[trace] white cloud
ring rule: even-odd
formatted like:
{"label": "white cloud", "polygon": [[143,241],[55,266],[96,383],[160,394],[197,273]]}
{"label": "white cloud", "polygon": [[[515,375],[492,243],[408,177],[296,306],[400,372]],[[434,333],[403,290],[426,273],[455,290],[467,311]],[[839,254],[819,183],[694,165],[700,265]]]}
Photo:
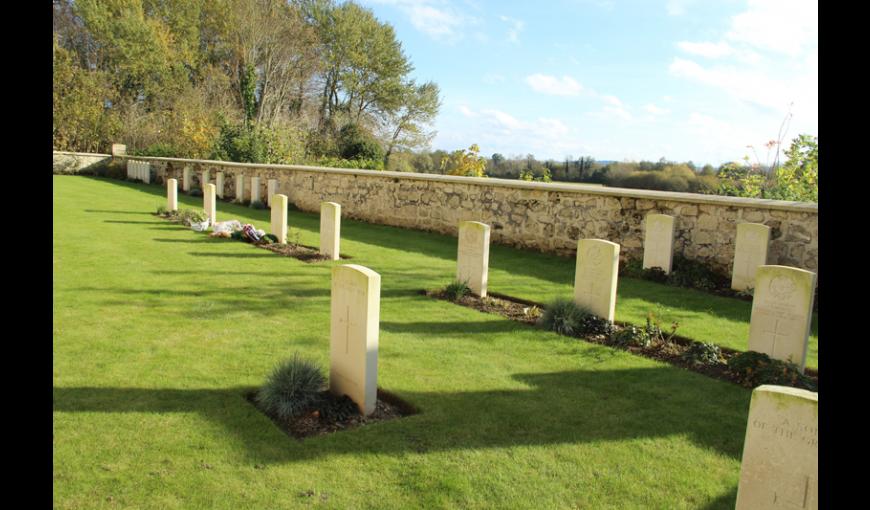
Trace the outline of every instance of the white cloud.
{"label": "white cloud", "polygon": [[526,77],[525,81],[536,91],[545,94],[563,96],[578,96],[583,89],[579,82],[568,76],[563,76],[561,79],[554,76],[539,74],[534,74]]}
{"label": "white cloud", "polygon": [[433,39],[443,42],[452,43],[459,41],[463,36],[462,27],[477,22],[474,18],[465,15],[444,2],[437,0],[362,0],[367,3],[391,5],[397,8],[407,15],[412,25],[417,29]]}
{"label": "white cloud", "polygon": [[676,44],[682,50],[688,53],[709,58],[718,58],[732,54],[734,50],[731,46],[724,42],[715,43],[707,42],[693,42],[683,41]]}
{"label": "white cloud", "polygon": [[[541,117],[531,120],[520,119],[509,113],[495,109],[483,109],[478,112],[466,108],[467,112],[462,113],[472,120],[468,121],[470,130],[474,132],[474,141],[480,145],[483,153],[498,152],[505,154],[513,154],[519,152],[530,152],[541,157],[558,157],[584,148],[579,142],[580,136],[576,129],[569,127],[561,118]],[[468,143],[467,134],[462,136],[462,141],[450,141],[446,143]]]}
{"label": "white cloud", "polygon": [[465,116],[471,118],[477,117],[479,115],[465,105],[460,105],[459,107],[459,111]]}
{"label": "white cloud", "polygon": [[498,17],[502,21],[507,23],[511,26],[508,31],[508,40],[514,43],[519,43],[519,33],[523,30],[525,26],[525,21],[519,20],[502,15]]}
{"label": "white cloud", "polygon": [[692,4],[695,0],[668,0],[666,4],[666,9],[668,14],[672,16],[677,16],[685,14],[687,7]]}
{"label": "white cloud", "polygon": [[665,115],[671,112],[669,109],[659,107],[654,104],[650,103],[644,106],[645,111],[653,115]]}
{"label": "white cloud", "polygon": [[750,45],[758,49],[798,57],[806,49],[817,45],[818,35],[818,3],[814,0],[749,0],[747,10],[733,17],[731,21],[731,27],[725,36],[730,40]]}

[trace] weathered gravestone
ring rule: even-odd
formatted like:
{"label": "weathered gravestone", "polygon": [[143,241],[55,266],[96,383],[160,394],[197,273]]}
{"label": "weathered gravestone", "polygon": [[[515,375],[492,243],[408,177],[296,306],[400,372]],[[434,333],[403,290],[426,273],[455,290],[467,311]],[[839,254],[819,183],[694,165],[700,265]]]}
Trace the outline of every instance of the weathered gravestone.
{"label": "weathered gravestone", "polygon": [[182,190],[185,192],[189,192],[191,188],[191,183],[192,171],[189,166],[184,166],[183,171]]}
{"label": "weathered gravestone", "polygon": [[251,203],[257,202],[261,201],[260,177],[251,177]]}
{"label": "weathered gravestone", "polygon": [[339,260],[340,238],[341,210],[341,205],[334,202],[321,202],[320,229],[320,253],[329,256],[331,260]]}
{"label": "weathered gravestone", "polygon": [[763,385],[756,388],[752,394],[742,459],[736,506],[736,510],[797,509],[817,510],[818,506],[818,394],[805,390],[781,386]]}
{"label": "weathered gravestone", "polygon": [[740,291],[744,291],[754,286],[755,282],[756,271],[759,266],[767,264],[768,245],[770,232],[770,227],[762,224],[752,223],[739,223],[737,229],[734,260],[733,264],[731,288]]}
{"label": "weathered gravestone", "polygon": [[582,239],[578,241],[574,288],[574,301],[579,305],[588,309],[594,314],[610,321],[614,321],[620,245],[612,242],[598,239]]}
{"label": "weathered gravestone", "polygon": [[236,174],[235,199],[236,202],[243,203],[245,199],[245,178],[244,174]]}
{"label": "weathered gravestone", "polygon": [[643,269],[659,267],[667,274],[671,273],[674,240],[675,224],[675,217],[661,214],[649,214],[646,218],[646,226],[644,240],[644,244]]}
{"label": "weathered gravestone", "polygon": [[175,211],[178,209],[177,202],[177,179],[171,178],[167,180],[167,207],[168,211]]}
{"label": "weathered gravestone", "polygon": [[457,266],[457,279],[461,282],[466,282],[472,292],[481,297],[486,297],[487,293],[489,247],[490,235],[490,226],[481,222],[465,221],[459,224]]}
{"label": "weathered gravestone", "polygon": [[288,199],[286,195],[276,193],[273,197],[273,204],[271,208],[271,233],[278,238],[278,243],[282,244],[286,243],[288,227],[287,228],[288,210]]}
{"label": "weathered gravestone", "polygon": [[272,196],[277,193],[277,179],[269,179],[267,182],[267,205],[271,207],[272,203]]}
{"label": "weathered gravestone", "polygon": [[363,414],[368,415],[374,411],[377,399],[377,380],[380,290],[380,275],[368,268],[357,265],[340,265],[332,268],[331,304],[330,391],[337,395],[348,395],[359,407]]}
{"label": "weathered gravestone", "polygon": [[216,201],[215,196],[216,192],[216,188],[214,184],[205,184],[203,192],[204,208],[207,216],[208,216],[210,225],[214,225],[216,221]]}
{"label": "weathered gravestone", "polygon": [[224,172],[216,172],[216,192],[218,198],[224,198]]}
{"label": "weathered gravestone", "polygon": [[803,371],[805,366],[812,315],[816,274],[802,269],[775,265],[764,265],[757,268],[750,324],[749,341],[749,350],[767,354],[772,358],[795,363]]}

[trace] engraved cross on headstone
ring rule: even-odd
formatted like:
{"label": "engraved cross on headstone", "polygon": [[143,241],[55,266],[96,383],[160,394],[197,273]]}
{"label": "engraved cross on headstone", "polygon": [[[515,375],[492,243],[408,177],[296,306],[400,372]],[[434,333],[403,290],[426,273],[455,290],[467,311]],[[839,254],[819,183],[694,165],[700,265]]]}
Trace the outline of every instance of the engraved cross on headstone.
{"label": "engraved cross on headstone", "polygon": [[770,334],[773,340],[773,343],[771,347],[770,352],[775,352],[776,350],[777,338],[779,337],[786,338],[788,335],[780,330],[780,319],[776,318],[778,319],[774,319],[774,325],[772,329],[766,328],[762,330],[762,333]]}

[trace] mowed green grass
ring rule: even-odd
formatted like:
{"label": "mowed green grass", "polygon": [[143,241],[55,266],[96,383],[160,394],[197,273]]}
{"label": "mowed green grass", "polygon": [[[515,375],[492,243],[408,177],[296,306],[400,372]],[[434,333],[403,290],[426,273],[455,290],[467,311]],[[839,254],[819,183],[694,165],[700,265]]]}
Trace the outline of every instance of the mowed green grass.
{"label": "mowed green grass", "polygon": [[[242,394],[260,384],[278,361],[299,352],[328,367],[330,263],[308,264],[234,241],[211,238],[150,215],[164,201],[162,187],[72,176],[54,176],[54,499],[56,508],[617,508],[733,508],[750,395],[750,390],[620,351],[568,338],[417,294],[418,289],[442,286],[455,275],[455,238],[343,220],[341,252],[382,275],[378,384],[421,408],[419,415],[301,441],[289,438],[245,400]],[[491,289],[541,301],[570,287],[570,260],[492,246]],[[268,229],[268,212],[218,203],[218,219],[241,219]],[[304,244],[317,245],[317,215],[291,212],[290,223]],[[644,289],[647,282],[621,283],[623,314],[632,288]],[[183,206],[200,207],[201,198],[178,197]]]}

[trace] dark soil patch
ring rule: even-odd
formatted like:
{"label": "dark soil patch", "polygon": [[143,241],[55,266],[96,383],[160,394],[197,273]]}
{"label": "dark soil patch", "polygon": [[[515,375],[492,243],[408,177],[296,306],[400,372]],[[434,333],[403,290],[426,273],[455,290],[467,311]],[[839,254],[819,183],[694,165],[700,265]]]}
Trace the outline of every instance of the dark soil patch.
{"label": "dark soil patch", "polygon": [[[275,244],[277,243],[267,244],[262,243],[253,245],[277,253],[281,255],[295,258],[304,262],[319,262],[331,259],[327,256],[322,254],[315,248],[299,244]],[[343,259],[348,257],[339,257]]]}
{"label": "dark soil patch", "polygon": [[276,416],[265,411],[258,406],[255,399],[256,391],[250,391],[243,396],[256,408],[267,416],[282,430],[291,437],[301,440],[307,437],[318,436],[340,431],[347,430],[373,423],[405,417],[419,413],[418,409],[390,392],[378,388],[377,393],[378,398],[375,410],[371,415],[364,416],[360,413],[357,405],[346,395],[336,396],[327,390],[320,393],[317,403],[312,406],[299,416],[289,421],[282,420]]}
{"label": "dark soil patch", "polygon": [[[746,387],[754,387],[750,384],[746,384],[740,375],[730,370],[727,364],[728,360],[742,352],[725,347],[720,347],[722,358],[719,364],[699,364],[685,358],[684,354],[694,344],[701,343],[692,339],[675,335],[666,342],[652,342],[648,347],[614,345],[606,335],[588,335],[579,339],[598,344],[629,351],[634,354],[665,362],[718,379],[727,381]],[[467,295],[455,301],[447,297],[442,289],[429,291],[423,290],[421,294],[448,301],[484,312],[497,314],[516,321],[531,325],[537,325],[537,319],[544,308],[543,304],[492,292],[485,298],[472,295]],[[804,372],[818,386],[818,371],[807,367]],[[630,324],[616,321],[613,327],[616,333]]]}

